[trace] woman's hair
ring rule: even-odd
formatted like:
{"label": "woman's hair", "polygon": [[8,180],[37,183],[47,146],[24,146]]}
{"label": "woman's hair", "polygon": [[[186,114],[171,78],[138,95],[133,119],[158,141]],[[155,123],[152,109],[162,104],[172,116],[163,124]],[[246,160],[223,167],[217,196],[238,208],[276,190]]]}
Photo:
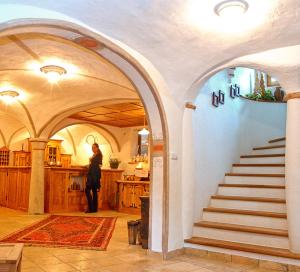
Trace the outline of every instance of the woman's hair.
{"label": "woman's hair", "polygon": [[98,143],[94,143],[93,146],[96,146],[97,150],[98,150],[97,153],[101,153],[102,154],[101,150],[100,149]]}

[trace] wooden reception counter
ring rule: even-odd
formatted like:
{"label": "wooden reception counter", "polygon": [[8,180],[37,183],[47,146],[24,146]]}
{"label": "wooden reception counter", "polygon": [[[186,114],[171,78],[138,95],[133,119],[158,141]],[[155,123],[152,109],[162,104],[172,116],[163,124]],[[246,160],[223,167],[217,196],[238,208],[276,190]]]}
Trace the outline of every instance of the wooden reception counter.
{"label": "wooden reception counter", "polygon": [[141,210],[141,202],[140,197],[142,196],[149,195],[150,183],[149,181],[130,181],[118,180],[117,182],[118,186],[117,191],[117,211],[132,214],[140,214]]}
{"label": "wooden reception counter", "polygon": [[[71,167],[67,168],[57,167],[45,167],[45,212],[67,212],[84,211],[86,207],[86,200],[84,190],[85,186],[87,169],[84,167]],[[0,206],[27,211],[28,207],[31,167],[0,167]],[[98,196],[100,209],[116,209],[116,196],[117,188],[116,181],[121,179],[123,170],[102,169],[101,189]]]}

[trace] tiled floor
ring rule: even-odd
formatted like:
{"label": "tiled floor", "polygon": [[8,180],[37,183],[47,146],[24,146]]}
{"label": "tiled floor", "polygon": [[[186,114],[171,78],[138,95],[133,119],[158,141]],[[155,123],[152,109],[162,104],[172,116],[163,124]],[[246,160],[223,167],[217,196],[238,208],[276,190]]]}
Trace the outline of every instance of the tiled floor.
{"label": "tiled floor", "polygon": [[[256,264],[252,263],[238,262],[229,262],[225,260],[221,260],[216,256],[212,255],[204,257],[188,255],[183,255],[167,261],[162,261],[160,257],[147,254],[147,251],[138,246],[129,246],[127,242],[127,220],[136,218],[137,217],[113,212],[101,212],[94,215],[97,216],[109,216],[116,215],[118,218],[115,230],[107,251],[79,250],[55,248],[35,247],[25,247],[23,257],[23,261],[22,272],[71,272],[75,271],[94,272],[119,272],[123,271],[134,272],[197,272],[210,272],[214,271],[219,272],[254,272],[258,271],[263,272],[270,271],[270,269],[258,269]],[[45,216],[30,216],[25,213],[14,211],[0,207],[0,237],[33,223],[43,218]]]}

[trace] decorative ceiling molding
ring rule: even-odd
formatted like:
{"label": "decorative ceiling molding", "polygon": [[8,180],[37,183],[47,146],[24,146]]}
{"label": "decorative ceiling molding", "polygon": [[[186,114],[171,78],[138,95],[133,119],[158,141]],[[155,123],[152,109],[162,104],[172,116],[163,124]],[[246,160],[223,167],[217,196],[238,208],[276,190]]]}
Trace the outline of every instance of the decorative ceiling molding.
{"label": "decorative ceiling molding", "polygon": [[68,130],[68,126],[66,129],[67,133],[70,138],[72,145],[75,157],[76,155],[77,157],[77,150],[75,142],[73,137],[69,129]]}
{"label": "decorative ceiling molding", "polygon": [[[50,136],[50,138],[52,137],[61,130],[65,128],[67,129],[69,127],[75,125],[86,125],[93,126],[103,131],[109,135],[112,139],[114,143],[114,144],[117,148],[117,150],[112,150],[115,152],[120,152],[121,150],[121,146],[118,140],[111,131],[110,131],[106,128],[98,124],[92,123],[93,122],[84,121],[73,119],[69,119],[70,122],[61,127],[59,127],[55,130],[54,130]],[[108,137],[101,133],[101,135],[105,138],[107,142],[109,142],[112,147],[111,143],[112,141]]]}
{"label": "decorative ceiling molding", "polygon": [[7,143],[4,135],[2,131],[1,130],[0,128],[0,135],[4,144],[5,147],[7,147]]}
{"label": "decorative ceiling molding", "polygon": [[22,127],[18,129],[14,132],[13,132],[8,141],[8,148],[9,148],[11,144],[13,139],[17,133],[25,129],[27,130],[25,126],[23,127]]}
{"label": "decorative ceiling molding", "polygon": [[24,51],[34,59],[38,61],[40,61],[40,57],[32,50],[26,45],[18,38],[17,39],[16,35],[11,35],[7,37],[9,38],[7,39],[9,39],[13,42],[20,48]]}

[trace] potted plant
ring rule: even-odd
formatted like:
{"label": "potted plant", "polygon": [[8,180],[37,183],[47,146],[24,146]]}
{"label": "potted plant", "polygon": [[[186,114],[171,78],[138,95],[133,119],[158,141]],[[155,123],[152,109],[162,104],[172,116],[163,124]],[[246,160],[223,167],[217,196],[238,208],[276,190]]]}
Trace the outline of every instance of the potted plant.
{"label": "potted plant", "polygon": [[119,165],[121,162],[121,161],[116,158],[110,158],[109,161],[111,170],[112,169],[118,169]]}

